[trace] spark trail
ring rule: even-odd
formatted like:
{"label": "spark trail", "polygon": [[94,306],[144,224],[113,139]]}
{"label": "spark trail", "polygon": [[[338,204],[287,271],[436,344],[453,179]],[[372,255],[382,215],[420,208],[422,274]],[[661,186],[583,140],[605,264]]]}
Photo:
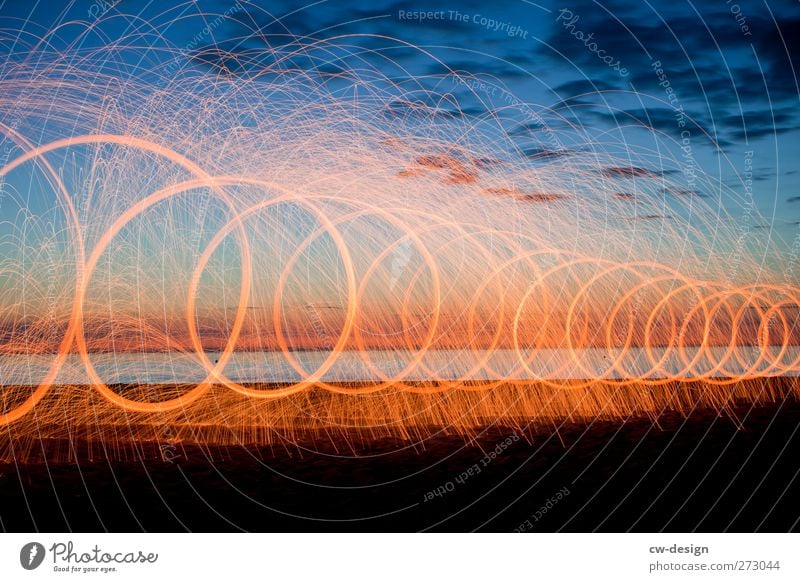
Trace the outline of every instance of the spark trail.
{"label": "spark trail", "polygon": [[[0,369],[5,453],[29,450],[37,438],[85,437],[109,442],[157,440],[167,424],[178,441],[220,442],[265,441],[320,429],[419,437],[444,427],[466,433],[490,422],[523,426],[556,418],[616,417],[703,405],[722,410],[735,401],[761,402],[796,391],[800,360],[797,324],[800,290],[783,277],[781,250],[768,240],[741,241],[734,216],[742,197],[712,177],[693,172],[694,192],[680,182],[680,144],[654,132],[662,147],[644,151],[624,143],[624,160],[553,110],[520,103],[495,108],[463,75],[449,74],[437,79],[393,78],[351,50],[346,39],[300,43],[250,56],[236,67],[189,69],[177,48],[130,67],[117,56],[142,40],[128,37],[100,48],[54,52],[43,42],[11,55],[0,79],[0,135],[7,155],[0,170],[4,193],[0,210]],[[551,123],[535,153],[522,151],[511,134],[533,116]],[[467,115],[458,102],[464,92],[486,105],[485,115]],[[721,192],[725,203],[703,197],[699,192]],[[336,73],[322,72],[331,57],[338,61]]]}

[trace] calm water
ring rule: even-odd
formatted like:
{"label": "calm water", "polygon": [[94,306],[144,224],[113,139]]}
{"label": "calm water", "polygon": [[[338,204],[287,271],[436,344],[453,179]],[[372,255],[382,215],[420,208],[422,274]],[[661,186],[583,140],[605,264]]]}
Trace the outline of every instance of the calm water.
{"label": "calm water", "polygon": [[[486,365],[473,369],[487,353],[478,351],[436,350],[428,352],[420,364],[403,377],[408,380],[452,379],[461,378],[476,380],[549,378],[554,379],[584,379],[597,376],[607,371],[617,354],[606,350],[592,348],[575,351],[581,364],[575,364],[568,350],[556,349],[539,350],[531,359],[528,372],[521,364],[515,350],[496,350],[489,355]],[[177,353],[106,353],[92,355],[92,362],[99,375],[107,383],[195,383],[205,379],[206,373],[197,356]],[[372,351],[367,352],[344,352],[322,376],[322,380],[330,382],[358,382],[381,381],[381,375],[397,377],[415,355],[407,351]],[[233,354],[223,372],[228,378],[241,383],[291,383],[302,379],[301,374],[294,369],[280,352],[240,352]],[[38,384],[44,377],[53,361],[53,355],[22,356],[0,356],[0,385]],[[88,382],[88,377],[77,355],[70,355],[55,381],[60,384],[80,384]],[[632,376],[646,373],[651,365],[643,349],[634,348],[624,357],[623,366]],[[292,352],[300,366],[310,374],[323,363],[328,354],[316,351]],[[679,373],[684,366],[673,351],[663,366],[672,375]],[[745,348],[740,353],[746,364],[755,362],[758,356],[757,348]],[[800,356],[800,347],[792,346],[782,360],[787,363]],[[746,368],[734,358],[725,366],[730,373],[737,373]],[[704,358],[696,367],[702,371],[710,369],[713,365]],[[713,352],[717,358],[724,354],[725,348],[715,348]],[[219,357],[219,353],[206,353],[212,363]],[[367,357],[379,374],[364,362]],[[610,378],[620,378],[620,373],[613,373]],[[762,363],[758,370],[764,370],[768,364]],[[654,352],[659,357],[664,353],[659,349]]]}

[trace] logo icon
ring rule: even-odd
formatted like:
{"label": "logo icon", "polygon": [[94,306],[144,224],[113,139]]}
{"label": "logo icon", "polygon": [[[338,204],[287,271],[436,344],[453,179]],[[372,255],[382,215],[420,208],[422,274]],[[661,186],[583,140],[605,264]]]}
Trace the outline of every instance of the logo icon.
{"label": "logo icon", "polygon": [[23,568],[27,570],[33,570],[40,566],[45,557],[45,549],[43,545],[37,542],[30,542],[23,546],[20,552],[20,562]]}

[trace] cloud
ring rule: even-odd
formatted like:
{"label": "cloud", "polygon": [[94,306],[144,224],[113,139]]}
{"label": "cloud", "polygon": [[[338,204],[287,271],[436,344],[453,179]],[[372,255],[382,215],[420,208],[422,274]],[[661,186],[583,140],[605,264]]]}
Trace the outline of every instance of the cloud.
{"label": "cloud", "polygon": [[530,192],[521,190],[515,187],[490,187],[483,190],[486,193],[495,195],[508,196],[512,197],[520,201],[538,203],[547,203],[565,199],[568,197],[564,194],[541,192]]}
{"label": "cloud", "polygon": [[462,160],[448,154],[430,154],[417,157],[414,161],[414,165],[398,172],[397,177],[404,178],[418,177],[433,172],[441,182],[452,185],[472,184],[478,181],[480,165],[477,160]]}
{"label": "cloud", "polygon": [[739,139],[755,139],[766,136],[774,136],[794,130],[800,129],[800,123],[797,118],[796,109],[787,107],[779,109],[771,109],[751,110],[723,117],[719,122],[722,127],[730,130],[729,135]]}
{"label": "cloud", "polygon": [[509,135],[515,136],[526,135],[543,130],[547,127],[539,122],[531,121],[518,125],[509,131]]}
{"label": "cloud", "polygon": [[530,148],[523,150],[523,154],[527,157],[537,160],[551,160],[560,158],[571,155],[573,152],[569,150],[557,150],[537,147],[535,148]]}
{"label": "cloud", "polygon": [[692,126],[692,122],[675,109],[663,107],[653,107],[649,108],[638,108],[604,112],[598,110],[595,115],[615,124],[634,124],[664,132],[668,134],[679,134],[683,128],[678,121],[682,119],[688,128]]}
{"label": "cloud", "polygon": [[693,196],[701,198],[706,198],[709,196],[705,194],[696,190],[684,188],[666,188],[661,191],[665,194],[678,197],[686,197]]}
{"label": "cloud", "polygon": [[561,99],[566,99],[572,97],[582,96],[595,93],[614,90],[620,87],[613,85],[608,81],[601,79],[594,80],[586,79],[578,79],[561,84],[550,90],[554,93]]}
{"label": "cloud", "polygon": [[472,164],[479,168],[485,168],[492,167],[503,164],[502,160],[495,158],[491,158],[483,157],[481,158],[473,158],[470,160]]}
{"label": "cloud", "polygon": [[[653,62],[660,62],[680,106],[703,126],[716,131],[724,144],[782,134],[800,127],[800,112],[796,106],[799,89],[796,65],[800,56],[800,17],[790,3],[770,3],[770,12],[740,3],[749,28],[747,36],[741,29],[728,5],[722,2],[693,5],[699,14],[655,5],[655,12],[645,4],[609,0],[600,9],[590,0],[576,0],[569,5],[572,13],[580,17],[574,27],[592,36],[598,46],[620,61],[630,74],[624,78],[611,69],[558,22],[554,22],[548,41],[554,50],[541,49],[542,56],[555,62],[566,71],[573,70],[577,79],[562,84],[554,90],[559,96],[595,92],[587,78],[602,90],[617,87],[642,91],[668,101],[666,89],[654,71]],[[671,123],[665,110],[655,114],[650,125],[656,129],[668,128]],[[745,126],[730,119],[738,114],[747,117]],[[774,123],[768,113],[778,105]],[[603,121],[614,123],[613,118],[604,117]],[[721,114],[723,121],[718,126],[716,122]]]}
{"label": "cloud", "polygon": [[638,215],[629,219],[635,221],[662,221],[673,220],[673,217],[667,215],[661,214],[647,214],[643,215]]}
{"label": "cloud", "polygon": [[629,178],[640,177],[659,178],[661,174],[645,168],[633,166],[628,167],[618,166],[610,166],[600,170],[601,174],[610,178]]}

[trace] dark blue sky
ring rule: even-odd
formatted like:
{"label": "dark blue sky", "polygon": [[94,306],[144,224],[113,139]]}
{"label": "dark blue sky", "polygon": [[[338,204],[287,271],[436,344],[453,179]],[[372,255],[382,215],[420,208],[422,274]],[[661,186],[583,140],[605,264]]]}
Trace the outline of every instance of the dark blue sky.
{"label": "dark blue sky", "polygon": [[[530,103],[556,109],[551,123],[575,124],[580,130],[579,142],[632,145],[637,150],[658,153],[652,130],[674,143],[673,159],[688,163],[680,148],[689,145],[691,162],[744,197],[749,193],[744,174],[752,169],[752,198],[765,218],[748,226],[770,236],[773,231],[790,243],[800,231],[800,116],[797,66],[800,41],[800,3],[792,0],[690,2],[683,0],[529,2],[524,0],[399,2],[391,0],[298,2],[266,1],[238,6],[225,0],[172,3],[145,0],[75,1],[56,9],[57,1],[9,1],[0,3],[1,53],[19,52],[26,43],[51,31],[50,41],[56,46],[89,46],[132,35],[148,34],[152,26],[159,34],[141,37],[153,46],[167,45],[182,51],[193,67],[222,67],[241,75],[255,65],[265,46],[279,50],[299,38],[322,39],[344,36],[353,50],[373,51],[359,56],[392,76],[410,75],[456,95],[459,113],[480,116],[487,105]],[[544,161],[556,150],[537,134],[539,121],[511,127],[524,152]],[[441,79],[451,69],[476,75],[470,86],[443,85]],[[335,71],[336,64],[314,64]],[[697,187],[698,195],[714,195]],[[572,146],[568,138],[559,145]],[[221,59],[217,48],[227,51]]]}

